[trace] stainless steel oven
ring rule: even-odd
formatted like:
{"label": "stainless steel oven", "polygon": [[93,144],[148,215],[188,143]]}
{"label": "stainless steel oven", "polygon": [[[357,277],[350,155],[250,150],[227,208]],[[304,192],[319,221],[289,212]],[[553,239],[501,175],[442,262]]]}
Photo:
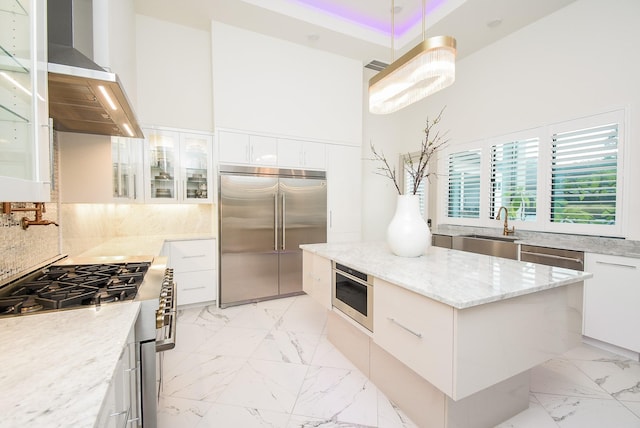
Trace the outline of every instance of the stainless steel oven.
{"label": "stainless steel oven", "polygon": [[333,261],[332,264],[332,305],[339,310],[367,329],[373,332],[373,277],[367,274]]}

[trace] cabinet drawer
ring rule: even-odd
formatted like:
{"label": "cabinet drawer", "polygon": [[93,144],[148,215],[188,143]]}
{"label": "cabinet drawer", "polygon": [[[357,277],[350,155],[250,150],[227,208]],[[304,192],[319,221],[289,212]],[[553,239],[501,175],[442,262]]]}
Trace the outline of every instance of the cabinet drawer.
{"label": "cabinet drawer", "polygon": [[215,294],[217,278],[216,277],[216,271],[212,270],[206,270],[197,272],[175,273],[175,278],[177,289],[177,301],[178,305],[184,305],[188,304],[206,302],[215,300]]}
{"label": "cabinet drawer", "polygon": [[215,253],[216,255],[215,241],[211,239],[202,239],[204,240],[180,241],[171,242],[170,253],[170,266],[174,269],[176,273],[181,272],[189,272],[216,269],[216,262]]}
{"label": "cabinet drawer", "polygon": [[609,343],[636,352],[640,352],[640,336],[637,331],[637,327],[640,323],[640,312],[637,307],[640,302],[640,259],[596,254],[587,254],[585,258],[585,270],[593,274],[593,278],[585,281],[584,302],[584,334],[589,337]]}
{"label": "cabinet drawer", "polygon": [[414,293],[376,278],[374,284],[374,342],[384,349],[446,394],[451,395],[453,382],[453,308]]}

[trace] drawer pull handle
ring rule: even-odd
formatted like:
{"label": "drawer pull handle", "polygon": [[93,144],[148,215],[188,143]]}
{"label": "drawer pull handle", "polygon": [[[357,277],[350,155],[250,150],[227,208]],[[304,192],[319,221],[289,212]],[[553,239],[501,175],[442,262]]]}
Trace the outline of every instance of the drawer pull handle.
{"label": "drawer pull handle", "polygon": [[597,260],[596,263],[599,264],[614,266],[627,268],[636,269],[637,267],[633,265],[630,265],[618,263],[609,262],[601,261]]}
{"label": "drawer pull handle", "polygon": [[568,261],[574,262],[582,265],[584,263],[582,259],[578,258],[566,257],[557,255],[549,254],[544,253],[532,252],[521,250],[521,255],[529,255],[534,256],[559,260]]}
{"label": "drawer pull handle", "polygon": [[199,286],[201,287],[195,287],[185,288],[181,291],[190,291],[202,289],[207,288],[204,286]]}
{"label": "drawer pull handle", "polygon": [[206,257],[206,254],[200,254],[198,255],[183,256],[182,258],[184,259],[197,258]]}
{"label": "drawer pull handle", "polygon": [[413,330],[405,326],[394,319],[395,318],[388,317],[388,319],[390,322],[395,324],[401,328],[414,335],[419,338],[422,338],[422,333],[416,332]]}

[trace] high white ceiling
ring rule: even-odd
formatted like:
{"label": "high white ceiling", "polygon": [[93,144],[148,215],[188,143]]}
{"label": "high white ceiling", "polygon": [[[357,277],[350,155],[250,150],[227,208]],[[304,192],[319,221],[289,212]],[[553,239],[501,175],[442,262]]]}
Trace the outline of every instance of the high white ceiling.
{"label": "high white ceiling", "polygon": [[[391,62],[391,47],[392,0],[148,0],[134,0],[137,13],[187,26],[209,31],[211,19],[259,33],[324,50],[360,60],[365,64],[375,59],[385,62]],[[527,25],[567,5],[576,0],[427,0],[425,23],[427,37],[438,35],[450,35],[456,38],[458,47],[458,58],[462,58]],[[412,47],[422,38],[422,0],[395,0],[394,4],[396,12],[393,16],[395,31],[394,43],[397,57],[404,51]]]}

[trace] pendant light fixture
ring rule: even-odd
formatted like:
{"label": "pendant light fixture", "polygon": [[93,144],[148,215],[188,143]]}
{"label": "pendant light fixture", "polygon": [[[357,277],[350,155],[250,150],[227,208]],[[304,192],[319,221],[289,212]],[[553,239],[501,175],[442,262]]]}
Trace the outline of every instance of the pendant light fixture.
{"label": "pendant light fixture", "polygon": [[392,0],[392,18],[391,47],[392,63],[369,80],[369,109],[372,114],[385,114],[395,112],[436,92],[451,85],[455,80],[455,70],[456,40],[450,36],[437,36],[426,39],[425,32],[426,0],[422,0],[422,42],[402,56],[398,60],[394,60],[394,43],[395,21],[394,0]]}

